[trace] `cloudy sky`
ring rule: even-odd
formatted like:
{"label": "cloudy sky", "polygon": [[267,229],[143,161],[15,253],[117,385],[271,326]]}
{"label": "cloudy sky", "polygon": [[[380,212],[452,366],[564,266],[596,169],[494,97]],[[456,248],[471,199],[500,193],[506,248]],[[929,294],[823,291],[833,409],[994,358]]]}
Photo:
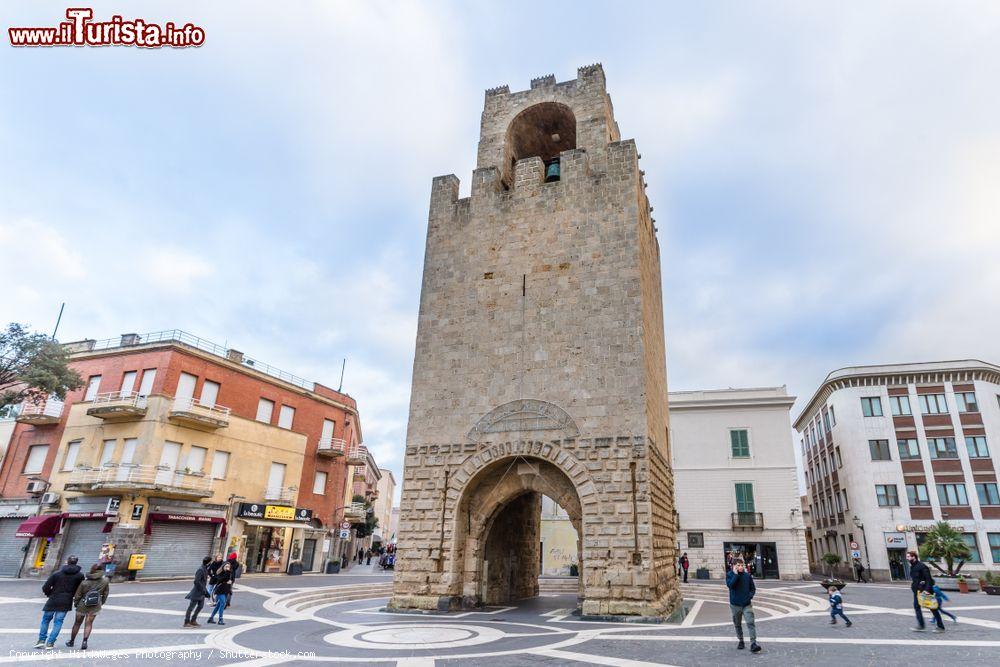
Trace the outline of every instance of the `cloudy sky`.
{"label": "cloudy sky", "polygon": [[[358,399],[366,441],[382,465],[400,474],[431,177],[455,172],[469,191],[484,89],[505,83],[517,91],[541,74],[569,80],[580,65],[603,62],[623,137],[635,138],[642,152],[663,253],[668,372],[672,390],[786,384],[802,405],[829,370],[847,365],[975,357],[1000,362],[1000,7],[992,2],[781,3],[422,2],[298,2],[175,2],[94,2],[96,17],[124,16],[202,25],[208,40],[200,49],[71,48],[15,49],[0,44],[0,317],[51,331],[60,303],[66,301],[61,340],[178,328],[233,347],[292,372],[336,387],[346,357],[345,390]],[[56,25],[64,6],[29,1],[4,3],[4,25]]]}

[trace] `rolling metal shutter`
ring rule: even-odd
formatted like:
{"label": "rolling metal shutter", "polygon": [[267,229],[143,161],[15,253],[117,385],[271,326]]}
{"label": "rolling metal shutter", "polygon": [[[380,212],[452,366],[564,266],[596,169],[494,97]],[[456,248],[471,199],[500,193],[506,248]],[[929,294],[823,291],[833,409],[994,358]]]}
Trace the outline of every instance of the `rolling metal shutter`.
{"label": "rolling metal shutter", "polygon": [[102,532],[106,522],[102,520],[68,520],[65,530],[61,560],[63,564],[69,556],[74,555],[78,557],[80,566],[84,572],[89,571],[90,566],[99,561],[102,545],[112,540],[110,534]]}
{"label": "rolling metal shutter", "polygon": [[147,556],[145,566],[138,574],[139,578],[181,576],[192,577],[200,566],[204,557],[213,555],[211,551],[217,528],[217,524],[201,524],[178,522],[152,522],[152,535],[147,537],[145,551]]}
{"label": "rolling metal shutter", "polygon": [[0,519],[0,577],[16,577],[24,557],[24,547],[28,545],[30,540],[26,538],[19,538],[15,537],[16,530],[25,519],[21,518]]}

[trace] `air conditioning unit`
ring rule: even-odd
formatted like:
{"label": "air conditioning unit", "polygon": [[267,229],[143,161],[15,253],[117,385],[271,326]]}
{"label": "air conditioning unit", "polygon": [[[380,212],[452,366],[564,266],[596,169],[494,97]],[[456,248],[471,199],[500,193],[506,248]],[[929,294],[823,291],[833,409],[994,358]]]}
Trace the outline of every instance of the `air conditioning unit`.
{"label": "air conditioning unit", "polygon": [[49,505],[58,503],[60,498],[60,494],[56,492],[47,492],[42,495],[41,500],[41,504],[49,504]]}
{"label": "air conditioning unit", "polygon": [[48,483],[44,481],[30,481],[27,486],[27,493],[44,493],[48,485]]}

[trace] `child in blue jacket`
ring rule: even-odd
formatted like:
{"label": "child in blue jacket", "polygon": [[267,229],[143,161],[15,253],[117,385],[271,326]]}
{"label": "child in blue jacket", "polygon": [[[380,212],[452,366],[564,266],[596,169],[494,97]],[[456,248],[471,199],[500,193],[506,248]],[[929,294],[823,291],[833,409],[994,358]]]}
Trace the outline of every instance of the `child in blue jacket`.
{"label": "child in blue jacket", "polygon": [[837,624],[836,616],[840,616],[844,620],[847,627],[851,627],[853,622],[843,613],[843,601],[842,596],[838,589],[834,586],[830,586],[828,590],[830,607],[831,624]]}
{"label": "child in blue jacket", "polygon": [[949,600],[949,597],[945,594],[943,592],[937,584],[935,584],[932,589],[938,604],[938,611],[942,614],[946,615],[953,619],[953,621],[957,623],[957,616],[950,612],[943,609],[943,602]]}

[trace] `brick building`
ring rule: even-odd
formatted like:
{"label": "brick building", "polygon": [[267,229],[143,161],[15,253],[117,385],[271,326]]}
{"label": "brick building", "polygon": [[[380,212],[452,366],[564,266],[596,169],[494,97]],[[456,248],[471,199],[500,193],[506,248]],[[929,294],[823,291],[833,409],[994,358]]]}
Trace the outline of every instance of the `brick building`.
{"label": "brick building", "polygon": [[307,570],[319,570],[343,548],[334,529],[342,520],[364,521],[364,507],[351,504],[354,491],[370,496],[368,487],[355,488],[350,464],[371,456],[360,444],[362,435],[356,402],[349,396],[272,367],[260,361],[177,330],[66,344],[72,353],[70,365],[84,379],[84,387],[68,394],[65,401],[22,406],[0,472],[0,542],[0,575],[42,576],[72,552],[85,561],[112,560],[123,573],[130,553],[143,553],[148,557],[139,577],[189,575],[212,550],[236,552],[249,572],[282,572],[294,561]]}
{"label": "brick building", "polygon": [[1000,497],[994,453],[1000,442],[1000,366],[975,360],[849,367],[830,372],[793,425],[800,435],[815,559],[826,553],[837,553],[846,564],[859,557],[875,579],[908,579],[905,551],[918,548],[926,531],[938,521],[946,521],[961,532],[973,555],[962,571],[978,572],[1000,563]]}

